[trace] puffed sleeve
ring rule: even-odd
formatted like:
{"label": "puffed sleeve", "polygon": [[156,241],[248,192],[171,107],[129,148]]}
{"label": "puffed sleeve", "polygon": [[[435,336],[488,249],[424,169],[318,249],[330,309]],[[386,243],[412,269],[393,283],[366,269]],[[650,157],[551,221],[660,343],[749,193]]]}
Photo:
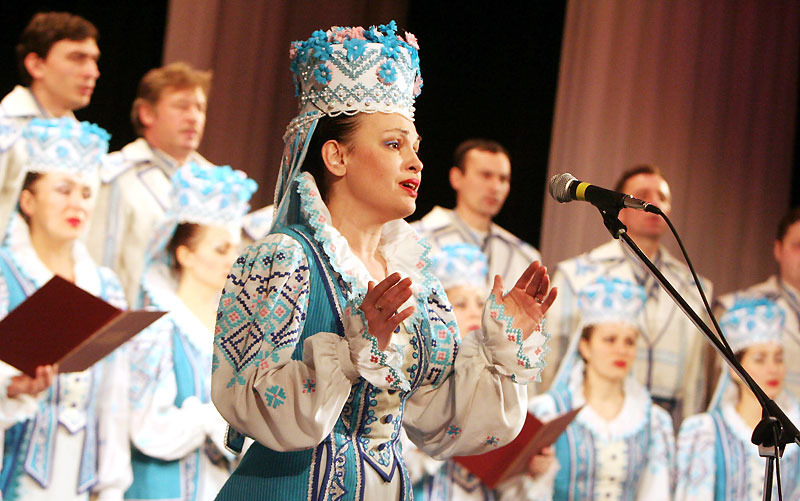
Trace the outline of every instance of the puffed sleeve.
{"label": "puffed sleeve", "polygon": [[211,403],[204,403],[196,396],[188,396],[177,406],[176,401],[178,391],[173,362],[173,318],[166,317],[159,320],[136,337],[130,347],[131,371],[130,399],[131,403],[131,441],[137,449],[148,456],[167,461],[182,458],[203,445],[207,437],[224,435],[226,424]]}
{"label": "puffed sleeve", "polygon": [[700,414],[686,419],[681,425],[677,441],[677,482],[675,494],[675,501],[707,500],[714,499],[714,490],[716,471],[715,457],[716,439],[716,434],[712,417],[708,414]]}
{"label": "puffed sleeve", "polygon": [[647,455],[647,462],[639,482],[639,486],[637,494],[637,500],[671,500],[674,489],[674,468],[675,444],[672,420],[669,414],[664,409],[652,404],[650,427],[650,442]]}
{"label": "puffed sleeve", "polygon": [[452,373],[438,385],[430,384],[419,388],[409,399],[406,406],[404,421],[409,438],[425,452],[435,458],[484,453],[508,443],[518,434],[524,422],[528,400],[526,384],[537,379],[544,365],[548,336],[540,326],[524,342],[520,330],[513,327],[513,318],[505,314],[503,305],[491,294],[484,308],[482,329],[467,334],[458,349]]}
{"label": "puffed sleeve", "polygon": [[309,304],[310,289],[308,260],[302,247],[295,239],[283,234],[270,234],[256,246],[249,247],[234,265],[222,294],[216,323],[212,385],[212,401],[232,427],[274,450],[282,451],[301,450],[318,444],[330,433],[340,414],[358,374],[351,360],[347,341],[334,333],[320,332],[305,340],[302,360],[294,360],[292,356],[302,333],[306,318],[320,308],[331,308],[326,298],[323,304]]}

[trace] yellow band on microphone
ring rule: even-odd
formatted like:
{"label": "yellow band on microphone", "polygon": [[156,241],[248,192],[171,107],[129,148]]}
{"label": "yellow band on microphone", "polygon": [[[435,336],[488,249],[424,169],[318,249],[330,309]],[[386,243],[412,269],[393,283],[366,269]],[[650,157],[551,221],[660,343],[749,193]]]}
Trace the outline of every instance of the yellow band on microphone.
{"label": "yellow band on microphone", "polygon": [[590,183],[582,182],[577,186],[576,191],[576,198],[582,201],[585,201],[585,191],[590,185]]}

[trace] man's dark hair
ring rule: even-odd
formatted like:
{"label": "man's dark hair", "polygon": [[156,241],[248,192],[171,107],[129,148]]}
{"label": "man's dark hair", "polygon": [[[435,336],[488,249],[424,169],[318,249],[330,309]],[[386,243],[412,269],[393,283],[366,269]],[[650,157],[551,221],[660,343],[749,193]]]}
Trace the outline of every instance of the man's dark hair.
{"label": "man's dark hair", "polygon": [[799,221],[800,221],[800,207],[796,207],[791,209],[787,214],[783,216],[779,223],[777,230],[777,240],[782,242],[790,226]]}
{"label": "man's dark hair", "polygon": [[622,192],[625,185],[630,178],[640,174],[644,174],[657,175],[663,177],[661,170],[657,166],[650,164],[641,164],[632,167],[623,172],[615,184],[614,191]]}
{"label": "man's dark hair", "polygon": [[473,138],[464,141],[457,146],[454,152],[453,161],[453,165],[458,168],[464,173],[465,167],[464,162],[468,151],[475,150],[485,151],[493,153],[501,153],[510,158],[510,156],[506,148],[496,141],[482,138]]}
{"label": "man's dark hair", "polygon": [[32,84],[32,77],[25,68],[24,61],[28,53],[36,53],[41,59],[45,59],[53,45],[57,42],[63,40],[82,41],[90,38],[98,40],[98,30],[93,24],[82,17],[65,12],[47,12],[35,14],[20,36],[20,40],[16,47],[17,62],[21,83],[26,86]]}

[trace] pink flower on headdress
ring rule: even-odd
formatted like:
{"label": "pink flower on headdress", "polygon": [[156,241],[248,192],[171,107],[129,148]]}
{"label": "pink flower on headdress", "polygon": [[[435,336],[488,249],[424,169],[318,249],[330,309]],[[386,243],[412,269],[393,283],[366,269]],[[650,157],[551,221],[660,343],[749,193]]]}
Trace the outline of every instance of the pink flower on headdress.
{"label": "pink flower on headdress", "polygon": [[417,74],[414,82],[413,89],[413,93],[415,97],[419,96],[421,93],[421,89],[423,85],[423,81],[420,75],[418,74]]}
{"label": "pink flower on headdress", "polygon": [[349,29],[342,27],[336,27],[328,33],[331,35],[331,41],[335,43],[341,43],[348,39],[349,35],[348,33]]}
{"label": "pink flower on headdress", "polygon": [[406,42],[412,47],[417,50],[419,50],[418,40],[417,40],[416,36],[411,33],[407,32],[405,32]]}
{"label": "pink flower on headdress", "polygon": [[297,55],[298,51],[299,42],[294,42],[290,44],[289,54],[290,60],[294,60]]}

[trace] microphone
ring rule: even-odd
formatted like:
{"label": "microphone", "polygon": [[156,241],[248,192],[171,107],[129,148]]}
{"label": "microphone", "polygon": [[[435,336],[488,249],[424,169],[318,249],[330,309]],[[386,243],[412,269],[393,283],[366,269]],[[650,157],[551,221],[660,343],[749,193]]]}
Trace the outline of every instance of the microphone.
{"label": "microphone", "polygon": [[569,173],[556,174],[550,179],[549,190],[552,197],[560,203],[564,203],[576,200],[587,201],[602,210],[618,210],[624,208],[629,208],[658,214],[662,211],[655,205],[626,194],[606,189],[578,180]]}

